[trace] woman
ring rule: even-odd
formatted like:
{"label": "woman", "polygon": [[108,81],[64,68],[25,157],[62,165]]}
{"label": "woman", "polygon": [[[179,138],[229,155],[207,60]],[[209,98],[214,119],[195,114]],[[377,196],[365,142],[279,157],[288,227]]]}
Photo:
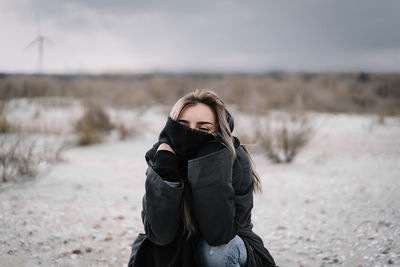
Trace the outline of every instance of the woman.
{"label": "woman", "polygon": [[261,190],[260,180],[254,169],[248,153],[236,137],[232,136],[234,125],[233,119],[222,102],[212,90],[197,90],[179,99],[172,109],[165,126],[160,134],[158,142],[147,152],[145,157],[149,166],[146,173],[147,177],[145,186],[146,192],[143,198],[142,220],[146,234],[139,234],[132,246],[132,252],[128,266],[216,266],[220,267],[231,266],[275,266],[274,260],[264,246],[262,240],[252,231],[251,214],[253,203],[253,190]]}

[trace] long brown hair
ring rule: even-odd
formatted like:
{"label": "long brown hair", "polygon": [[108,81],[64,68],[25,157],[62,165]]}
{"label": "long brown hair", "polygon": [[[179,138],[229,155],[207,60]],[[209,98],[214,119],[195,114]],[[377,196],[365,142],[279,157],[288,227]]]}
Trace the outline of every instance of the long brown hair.
{"label": "long brown hair", "polygon": [[[170,112],[170,117],[174,120],[178,120],[186,108],[201,103],[210,107],[216,118],[216,130],[222,138],[223,142],[229,150],[232,158],[232,164],[237,156],[233,142],[233,138],[226,116],[226,108],[224,103],[219,98],[215,92],[211,90],[202,90],[196,89],[196,90],[187,94],[178,100],[172,108]],[[184,216],[183,221],[184,225],[184,229],[187,235],[187,240],[196,230],[196,224],[192,217],[191,208],[191,195],[185,195],[183,202],[183,210]],[[261,192],[261,180],[255,169],[254,163],[249,154],[248,150],[244,147],[245,152],[249,155],[251,162],[252,171],[254,179],[254,192]],[[185,190],[186,194],[190,194],[189,190]]]}

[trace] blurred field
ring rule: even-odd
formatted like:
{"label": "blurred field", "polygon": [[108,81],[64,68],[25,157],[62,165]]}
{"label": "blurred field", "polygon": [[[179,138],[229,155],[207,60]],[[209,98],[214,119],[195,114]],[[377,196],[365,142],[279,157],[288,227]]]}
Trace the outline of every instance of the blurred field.
{"label": "blurred field", "polygon": [[66,96],[99,103],[110,107],[123,108],[134,108],[159,104],[171,105],[186,92],[199,88],[206,88],[215,90],[226,103],[236,105],[239,110],[254,114],[264,114],[271,109],[289,110],[296,109],[328,112],[363,113],[374,113],[384,115],[400,115],[400,74],[380,73],[328,73],[324,74],[304,73],[286,73],[277,72],[262,74],[203,74],[199,73],[177,74],[141,74],[69,75],[26,75],[18,74],[12,75],[4,74],[0,75],[0,99],[5,100],[20,97]]}

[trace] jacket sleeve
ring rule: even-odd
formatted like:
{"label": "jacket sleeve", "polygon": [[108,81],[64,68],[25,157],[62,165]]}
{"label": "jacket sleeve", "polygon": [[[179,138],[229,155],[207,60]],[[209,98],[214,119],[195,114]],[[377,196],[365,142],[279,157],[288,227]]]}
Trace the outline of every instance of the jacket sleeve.
{"label": "jacket sleeve", "polygon": [[232,169],[231,156],[227,147],[210,154],[193,159],[188,161],[188,180],[192,190],[193,206],[193,213],[196,219],[201,234],[208,244],[215,246],[228,243],[237,233],[237,223],[235,219],[235,195],[232,183]]}
{"label": "jacket sleeve", "polygon": [[235,219],[237,222],[239,227],[239,231],[246,229],[252,230],[251,216],[251,212],[253,207],[253,190],[254,184],[251,166],[250,158],[241,146],[236,149],[236,158],[235,162],[233,166],[233,173],[232,175],[234,191],[235,191],[235,204],[236,210]]}
{"label": "jacket sleeve", "polygon": [[146,235],[155,244],[164,246],[172,242],[177,237],[177,233],[181,222],[180,209],[183,192],[183,183],[178,187],[173,187],[168,184],[156,173],[152,167],[148,167],[146,174],[145,189],[146,191],[142,203],[143,208],[142,211],[142,219]]}

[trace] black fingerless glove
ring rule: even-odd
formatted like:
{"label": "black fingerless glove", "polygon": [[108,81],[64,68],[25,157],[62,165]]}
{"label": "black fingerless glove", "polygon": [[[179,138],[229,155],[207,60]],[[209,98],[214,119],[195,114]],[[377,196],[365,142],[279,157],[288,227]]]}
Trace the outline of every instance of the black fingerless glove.
{"label": "black fingerless glove", "polygon": [[165,150],[158,150],[155,155],[152,162],[153,162],[153,168],[162,179],[168,181],[175,182],[179,182],[180,180],[179,167],[179,160],[175,153]]}

